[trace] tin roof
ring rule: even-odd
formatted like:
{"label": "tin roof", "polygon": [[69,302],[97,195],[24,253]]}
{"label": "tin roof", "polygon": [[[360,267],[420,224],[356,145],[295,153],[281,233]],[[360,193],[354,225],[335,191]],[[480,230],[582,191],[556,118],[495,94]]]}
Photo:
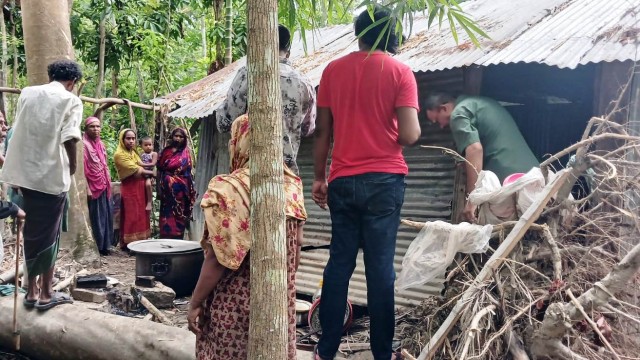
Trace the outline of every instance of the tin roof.
{"label": "tin roof", "polygon": [[[414,18],[412,35],[404,45],[396,58],[410,66],[415,72],[441,70],[474,65],[482,66],[520,62],[545,64],[562,68],[571,68],[592,62],[603,62],[636,60],[638,55],[640,0],[612,0],[604,3],[600,0],[474,0],[465,2],[461,6],[491,38],[482,40],[480,48],[475,47],[458,27],[459,43],[455,43],[447,26],[428,28],[428,20],[422,13]],[[292,63],[313,82],[318,83],[323,70],[330,61],[357,49],[352,24],[321,28],[307,34],[307,55],[297,33],[291,53]],[[232,65],[163,97],[153,100],[157,103],[173,103],[181,107],[168,114],[172,117],[202,118],[211,115],[224,98],[237,69],[246,64],[243,58]]]}

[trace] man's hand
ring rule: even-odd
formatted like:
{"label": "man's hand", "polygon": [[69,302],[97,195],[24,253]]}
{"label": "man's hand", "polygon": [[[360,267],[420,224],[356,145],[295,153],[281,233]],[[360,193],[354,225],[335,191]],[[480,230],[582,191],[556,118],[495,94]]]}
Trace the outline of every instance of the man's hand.
{"label": "man's hand", "polygon": [[468,201],[467,202],[462,215],[464,220],[469,222],[470,223],[476,223],[477,221],[476,212],[477,206]]}
{"label": "man's hand", "polygon": [[16,218],[20,220],[24,220],[26,216],[26,213],[20,207],[16,215]]}
{"label": "man's hand", "polygon": [[314,180],[312,187],[312,199],[317,205],[323,209],[327,210],[327,194],[328,186],[326,180]]}

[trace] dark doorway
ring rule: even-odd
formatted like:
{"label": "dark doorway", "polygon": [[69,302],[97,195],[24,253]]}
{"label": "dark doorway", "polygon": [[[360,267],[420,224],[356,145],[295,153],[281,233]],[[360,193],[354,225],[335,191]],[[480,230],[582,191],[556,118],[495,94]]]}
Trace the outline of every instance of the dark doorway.
{"label": "dark doorway", "polygon": [[[589,119],[593,114],[594,83],[596,66],[592,64],[578,67],[574,69],[564,69],[538,64],[520,64],[514,64],[490,66],[484,69],[481,94],[502,102],[514,118],[524,137],[534,153],[541,161],[545,159],[579,140]],[[565,157],[555,166],[566,165],[567,157]]]}

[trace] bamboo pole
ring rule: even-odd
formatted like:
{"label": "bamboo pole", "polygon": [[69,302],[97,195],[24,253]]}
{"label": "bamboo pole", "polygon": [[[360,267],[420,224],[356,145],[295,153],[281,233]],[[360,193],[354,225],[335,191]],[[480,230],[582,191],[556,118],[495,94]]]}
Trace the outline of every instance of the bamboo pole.
{"label": "bamboo pole", "polygon": [[[157,107],[153,105],[149,105],[130,101],[125,99],[117,98],[102,98],[98,99],[90,97],[84,96],[79,97],[82,101],[94,104],[103,105],[125,105],[140,109],[153,111],[157,111]],[[8,87],[0,87],[0,93],[20,94],[21,89]]]}
{"label": "bamboo pole", "polygon": [[[17,275],[14,282],[14,297],[13,320],[13,332],[12,332],[15,350],[18,351],[20,350],[20,332],[18,328],[17,315],[18,304],[19,284],[19,278]],[[17,219],[17,229],[15,249],[15,271],[16,275],[19,272],[20,261],[20,245],[22,236],[23,220],[21,219]]]}
{"label": "bamboo pole", "polygon": [[466,289],[446,319],[431,338],[429,343],[423,349],[420,355],[417,359],[422,360],[432,359],[436,352],[446,339],[448,334],[453,328],[462,314],[466,309],[477,287],[483,283],[492,276],[494,270],[497,270],[512,251],[526,232],[540,215],[548,202],[560,189],[565,183],[571,174],[571,169],[566,169],[559,172],[555,181],[547,185],[528,210],[523,214],[507,237],[487,262],[474,281],[474,285]]}

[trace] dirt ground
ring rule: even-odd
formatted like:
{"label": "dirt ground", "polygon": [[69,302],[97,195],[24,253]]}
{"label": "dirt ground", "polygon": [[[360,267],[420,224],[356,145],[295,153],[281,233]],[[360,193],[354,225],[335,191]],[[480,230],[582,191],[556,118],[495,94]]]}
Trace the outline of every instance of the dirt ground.
{"label": "dirt ground", "polygon": [[[135,283],[135,256],[131,256],[127,252],[114,248],[109,256],[100,256],[102,266],[98,269],[86,269],[91,273],[100,273],[117,280],[120,283],[114,287],[126,293],[128,288]],[[187,329],[187,322],[186,318],[190,297],[182,297],[174,299],[174,307],[169,309],[159,309],[178,327]],[[71,264],[69,253],[62,251],[57,263],[63,270],[66,264]],[[90,307],[100,311],[112,312],[112,308],[106,302],[95,307],[96,304],[88,304]]]}
{"label": "dirt ground", "polygon": [[[125,292],[135,281],[135,257],[119,249],[114,249],[110,255],[101,257],[101,267],[97,269],[87,268],[88,273],[100,273],[116,280],[120,283],[114,287]],[[187,329],[186,319],[189,297],[177,298],[174,302],[174,307],[170,309],[160,309],[177,327]],[[71,273],[73,267],[79,269],[78,265],[73,262],[71,254],[68,250],[62,249],[59,254],[56,269],[56,276],[62,280]],[[15,239],[8,230],[3,234],[4,242],[5,257],[0,266],[0,273],[11,269],[14,265],[14,257]],[[77,304],[93,310],[114,313],[113,309],[107,301],[100,304],[88,303],[76,300]],[[363,351],[350,355],[338,354],[336,359],[364,360],[374,359],[369,351]],[[311,351],[298,350],[298,360],[313,360]],[[0,360],[16,358],[0,351]],[[134,317],[144,317],[143,313]]]}

